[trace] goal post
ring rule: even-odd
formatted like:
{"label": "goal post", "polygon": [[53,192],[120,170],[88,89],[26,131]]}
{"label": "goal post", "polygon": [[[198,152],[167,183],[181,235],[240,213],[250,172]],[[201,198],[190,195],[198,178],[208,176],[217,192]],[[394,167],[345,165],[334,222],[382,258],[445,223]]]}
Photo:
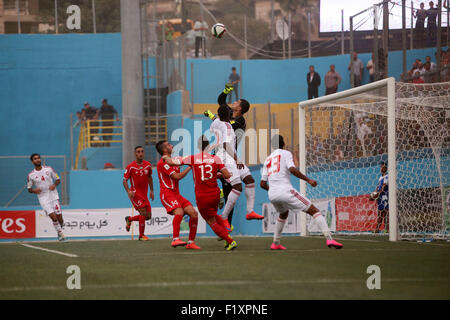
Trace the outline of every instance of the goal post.
{"label": "goal post", "polygon": [[[450,223],[448,209],[450,178],[450,140],[448,128],[450,124],[450,83],[417,84],[397,83],[392,77],[358,87],[299,103],[299,154],[300,170],[319,182],[316,188],[307,187],[304,181],[300,181],[300,191],[331,216],[328,220],[333,224],[332,232],[360,234],[389,233],[389,241],[432,237],[436,239],[448,238]],[[369,196],[383,180],[381,164],[387,162],[388,192],[374,201],[369,201]],[[304,213],[300,215],[301,235],[305,237],[314,222]],[[323,209],[323,203],[328,203],[328,209]]]}
{"label": "goal post", "polygon": [[[388,162],[389,184],[391,188],[389,191],[389,219],[391,227],[389,231],[389,241],[398,241],[398,235],[396,221],[397,221],[396,192],[396,178],[395,135],[395,77],[388,78],[347,90],[309,100],[300,102],[299,105],[299,154],[300,170],[306,174],[306,115],[305,108],[317,106],[321,104],[353,96],[370,91],[382,88],[387,88],[388,129]],[[301,224],[301,236],[308,236],[306,212],[301,212],[300,222]],[[307,193],[306,181],[300,180],[300,192],[306,195]]]}

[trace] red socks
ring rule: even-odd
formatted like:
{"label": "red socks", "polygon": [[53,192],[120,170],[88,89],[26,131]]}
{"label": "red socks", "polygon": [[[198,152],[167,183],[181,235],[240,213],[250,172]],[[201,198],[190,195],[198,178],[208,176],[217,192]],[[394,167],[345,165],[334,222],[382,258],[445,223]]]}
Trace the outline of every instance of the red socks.
{"label": "red socks", "polygon": [[139,219],[140,215],[135,215],[137,216],[133,216],[131,217],[130,215],[129,220],[130,221],[139,221]]}
{"label": "red socks", "polygon": [[226,241],[230,244],[233,240],[230,237],[228,233],[225,228],[224,228],[220,225],[218,223],[214,223],[210,225],[210,226],[215,233],[220,237]]}
{"label": "red socks", "polygon": [[173,238],[179,238],[180,232],[180,225],[183,218],[183,215],[174,215],[173,222],[172,221],[173,227]]}
{"label": "red socks", "polygon": [[139,235],[142,236],[144,235],[145,228],[145,224],[146,218],[144,215],[140,215],[138,216],[139,226]]}
{"label": "red socks", "polygon": [[197,231],[198,217],[190,217],[189,220],[189,229],[190,227],[189,236],[189,241],[194,241],[196,236]]}

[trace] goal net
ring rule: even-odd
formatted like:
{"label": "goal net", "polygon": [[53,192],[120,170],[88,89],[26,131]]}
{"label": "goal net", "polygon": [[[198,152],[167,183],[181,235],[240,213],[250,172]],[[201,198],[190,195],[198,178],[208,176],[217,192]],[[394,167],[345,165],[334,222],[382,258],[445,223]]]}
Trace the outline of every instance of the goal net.
{"label": "goal net", "polygon": [[[315,189],[302,182],[300,188],[314,203],[328,202],[333,204],[331,217],[329,204],[327,212],[322,211],[333,224],[333,231],[344,233],[389,233],[389,240],[430,238],[439,239],[448,238],[450,227],[449,211],[448,206],[450,199],[450,83],[418,84],[396,83],[392,77],[367,85],[300,103],[299,112],[300,166],[308,175],[319,182]],[[369,195],[382,185],[387,180],[387,191],[373,201]],[[387,168],[387,177],[382,180],[384,163]],[[303,214],[304,225],[313,223]]]}

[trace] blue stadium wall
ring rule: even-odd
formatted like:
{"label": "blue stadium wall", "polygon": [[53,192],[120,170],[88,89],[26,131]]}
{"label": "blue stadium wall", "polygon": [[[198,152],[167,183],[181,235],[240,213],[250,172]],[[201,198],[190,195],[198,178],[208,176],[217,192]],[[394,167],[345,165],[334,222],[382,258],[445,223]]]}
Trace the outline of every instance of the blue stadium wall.
{"label": "blue stadium wall", "polygon": [[[0,155],[27,155],[35,151],[44,154],[63,155],[70,156],[70,137],[69,114],[82,110],[84,100],[89,102],[94,106],[99,107],[102,98],[108,98],[109,102],[121,112],[122,105],[121,82],[121,34],[117,33],[101,34],[29,35],[0,35],[0,104],[1,108],[0,127]],[[323,78],[330,64],[335,64],[337,71],[341,73],[343,81],[338,90],[344,90],[350,87],[347,68],[349,59],[349,55],[342,55],[307,59],[277,60],[219,60],[203,59],[187,60],[187,79],[190,79],[191,65],[194,69],[193,94],[195,103],[215,103],[218,94],[227,80],[232,66],[239,67],[242,61],[243,74],[242,93],[252,103],[264,103],[268,101],[275,103],[290,103],[306,100],[306,75],[309,65],[313,65]],[[389,52],[389,65],[390,75],[399,78],[401,71],[401,52]],[[435,48],[407,51],[407,62],[408,68],[417,57],[423,58],[427,55],[434,56]],[[360,57],[364,64],[370,59],[370,54],[361,54]],[[323,80],[319,92],[321,96],[324,91]],[[368,72],[364,73],[364,82],[368,82]],[[191,90],[191,81],[187,82],[187,90]],[[150,67],[154,66],[154,60],[150,59]]]}
{"label": "blue stadium wall", "polygon": [[[28,155],[34,152],[51,155],[70,155],[70,137],[69,114],[81,110],[84,100],[99,108],[101,99],[106,97],[121,113],[121,34],[70,34],[66,35],[0,35],[0,141],[0,155]],[[192,65],[194,69],[194,103],[215,103],[219,92],[223,87],[233,66],[239,68],[242,61],[243,78],[242,93],[251,103],[264,103],[268,101],[275,103],[291,103],[306,99],[306,74],[309,65],[313,65],[323,78],[331,63],[335,65],[343,80],[338,90],[344,90],[350,87],[347,68],[349,59],[347,55],[306,59],[278,60],[252,60],[240,61],[199,59],[187,61],[188,80]],[[104,171],[100,170],[70,171],[70,205],[65,208],[96,208],[129,207],[130,203],[122,187],[122,170]],[[245,196],[238,201],[234,222],[241,234],[258,235],[262,234],[261,222],[249,222],[245,220]],[[378,165],[358,169],[358,174],[367,178],[368,183],[357,190],[357,194],[369,193],[378,179]],[[401,71],[401,52],[389,52],[390,75],[399,78]],[[195,137],[202,133],[196,132],[193,119],[173,118],[168,127],[187,128]],[[417,57],[434,56],[435,48],[407,51],[407,62],[408,68]],[[180,93],[176,92],[168,96],[168,109],[172,113],[178,113],[181,105]],[[194,202],[192,176],[188,175],[181,184],[181,188],[188,199]],[[264,191],[257,187],[256,209],[261,210],[261,204],[268,201]],[[320,181],[333,176],[323,171],[311,174]],[[370,54],[361,54],[360,58],[365,65],[370,58]],[[203,131],[209,128],[209,120],[202,118]],[[254,180],[259,181],[259,168],[253,168]],[[159,192],[157,177],[154,173],[156,196]],[[158,195],[152,206],[161,207]],[[319,186],[316,198],[335,195],[321,195]],[[0,174],[5,177],[7,168],[2,167]],[[352,173],[353,168],[347,172],[339,172],[340,176]],[[322,95],[324,90],[323,81],[318,93]],[[368,83],[368,72],[364,73],[364,82]],[[191,84],[189,80],[186,89],[191,90]],[[25,209],[40,208],[36,205]],[[23,184],[25,177],[17,183]],[[294,186],[298,186],[298,182],[293,180]]]}

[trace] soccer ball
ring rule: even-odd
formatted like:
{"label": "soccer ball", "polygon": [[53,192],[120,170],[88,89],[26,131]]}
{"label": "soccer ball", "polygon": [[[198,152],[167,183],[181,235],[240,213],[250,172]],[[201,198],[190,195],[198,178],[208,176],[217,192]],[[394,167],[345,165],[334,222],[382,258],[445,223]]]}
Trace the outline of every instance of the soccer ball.
{"label": "soccer ball", "polygon": [[211,29],[211,33],[214,37],[218,38],[222,38],[226,31],[226,26],[220,23],[217,23],[213,25]]}
{"label": "soccer ball", "polygon": [[379,195],[378,194],[377,192],[372,192],[370,195],[371,199],[373,199],[373,200],[377,199]]}

